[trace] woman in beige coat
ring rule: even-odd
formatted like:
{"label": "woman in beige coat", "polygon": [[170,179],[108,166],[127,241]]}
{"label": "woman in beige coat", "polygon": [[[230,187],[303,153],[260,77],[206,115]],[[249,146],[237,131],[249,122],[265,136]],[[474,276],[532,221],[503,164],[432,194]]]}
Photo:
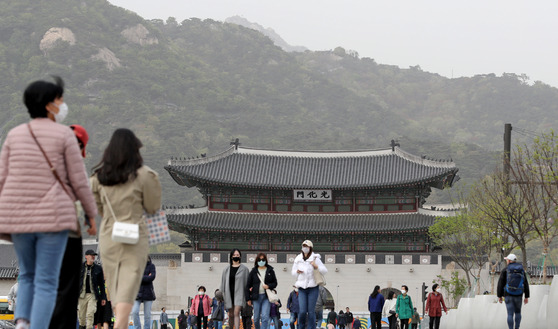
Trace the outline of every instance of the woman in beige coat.
{"label": "woman in beige coat", "polygon": [[[99,211],[103,216],[100,228],[99,241],[104,273],[106,277],[106,285],[111,296],[116,315],[115,328],[120,329],[128,328],[128,318],[139,289],[148,255],[148,234],[146,224],[143,216],[144,212],[155,213],[161,206],[161,186],[156,172],[144,165],[139,150],[142,146],[141,142],[131,130],[122,128],[115,131],[104,153],[102,161],[95,167],[91,183]],[[114,242],[111,237],[115,219],[110,210],[108,201],[119,222],[139,224],[140,239],[136,244],[129,244]]]}

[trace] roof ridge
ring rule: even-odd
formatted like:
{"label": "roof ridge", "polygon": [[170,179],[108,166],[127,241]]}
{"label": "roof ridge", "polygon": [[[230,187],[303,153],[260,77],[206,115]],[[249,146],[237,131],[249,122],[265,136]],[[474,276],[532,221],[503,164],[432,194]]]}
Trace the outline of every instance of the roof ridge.
{"label": "roof ridge", "polygon": [[207,157],[203,155],[201,158],[175,158],[171,157],[168,162],[168,165],[194,165],[203,164],[218,160],[226,157],[236,152],[236,147],[233,145],[224,151],[220,153]]}
{"label": "roof ridge", "polygon": [[345,216],[349,215],[352,217],[386,216],[395,216],[393,215],[409,216],[418,214],[433,217],[446,217],[455,215],[455,211],[441,210],[430,210],[422,208],[415,212],[409,212],[399,213],[395,212],[391,213],[359,213],[355,212],[345,213],[309,213],[299,212],[295,213],[283,212],[253,212],[214,210],[210,210],[207,206],[196,208],[190,208],[183,206],[176,207],[162,207],[168,215],[189,215],[209,213],[220,214],[250,215],[265,216],[298,216],[302,215],[314,217],[322,217]]}
{"label": "roof ridge", "polygon": [[399,156],[407,160],[420,164],[427,166],[438,167],[450,168],[455,167],[455,163],[451,160],[443,160],[433,159],[427,158],[423,156],[417,156],[409,153],[403,150],[398,147],[395,148],[395,153]]}
{"label": "roof ridge", "polygon": [[391,148],[371,150],[326,150],[285,150],[263,149],[258,148],[238,147],[238,153],[241,154],[263,156],[291,157],[308,158],[331,158],[346,157],[344,158],[357,157],[382,156],[394,154]]}

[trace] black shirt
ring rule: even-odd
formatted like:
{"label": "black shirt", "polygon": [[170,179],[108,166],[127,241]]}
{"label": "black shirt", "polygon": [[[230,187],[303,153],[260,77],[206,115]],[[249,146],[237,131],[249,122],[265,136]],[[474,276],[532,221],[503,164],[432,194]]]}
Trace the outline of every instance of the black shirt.
{"label": "black shirt", "polygon": [[229,278],[229,282],[230,290],[232,304],[234,307],[234,301],[235,283],[236,279],[235,277],[237,272],[240,267],[240,266],[237,267],[231,266]]}
{"label": "black shirt", "polygon": [[91,286],[90,287],[91,279],[91,270],[93,265],[87,265],[86,274],[86,293],[92,293]]}

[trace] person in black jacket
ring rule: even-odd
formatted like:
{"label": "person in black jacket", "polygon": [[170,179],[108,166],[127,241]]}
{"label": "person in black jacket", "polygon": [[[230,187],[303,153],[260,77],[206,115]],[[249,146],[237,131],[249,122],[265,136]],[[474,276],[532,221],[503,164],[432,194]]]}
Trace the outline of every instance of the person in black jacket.
{"label": "person in black jacket", "polygon": [[151,329],[151,311],[152,303],[156,298],[153,285],[153,282],[156,276],[156,267],[152,262],[149,255],[147,261],[139,291],[133,306],[132,311],[132,317],[135,329],[141,329],[141,323],[139,314],[140,310],[140,304],[143,303],[144,305],[144,329]]}
{"label": "person in black jacket", "polygon": [[[503,303],[503,297],[505,297],[505,302],[508,316],[507,317],[508,327],[511,329],[515,329],[520,328],[522,303],[523,301],[526,305],[530,296],[529,283],[522,265],[517,262],[517,256],[514,254],[509,254],[505,259],[507,263],[507,267],[501,271],[497,288],[497,295],[499,299],[499,303]],[[508,282],[508,278],[511,278],[509,279],[514,282]],[[515,316],[515,326],[514,323],[514,314]],[[525,295],[524,301],[523,299],[523,295]]]}
{"label": "person in black jacket", "polygon": [[101,301],[101,305],[106,305],[106,297],[103,272],[102,267],[94,262],[97,255],[98,254],[94,251],[90,249],[86,251],[85,256],[86,261],[83,264],[81,268],[80,279],[80,295],[78,301],[78,316],[80,329],[88,328],[92,328],[94,324],[94,317],[97,307],[97,301]]}
{"label": "person in black jacket", "polygon": [[268,299],[266,291],[268,289],[275,289],[277,285],[277,279],[273,267],[270,266],[267,261],[267,257],[265,253],[259,253],[256,258],[254,266],[249,275],[248,278],[245,295],[249,306],[253,304],[254,312],[254,321],[255,329],[260,329],[260,318],[261,320],[261,329],[269,329],[270,321],[270,307],[271,305]]}

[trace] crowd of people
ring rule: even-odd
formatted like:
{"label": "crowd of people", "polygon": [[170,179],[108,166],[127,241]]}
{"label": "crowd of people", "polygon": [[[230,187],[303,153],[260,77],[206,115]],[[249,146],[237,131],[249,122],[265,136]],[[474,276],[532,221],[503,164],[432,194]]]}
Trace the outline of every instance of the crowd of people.
{"label": "crowd of people", "polygon": [[[108,329],[114,314],[114,328],[126,329],[131,312],[135,329],[142,329],[139,315],[140,305],[144,305],[144,328],[151,329],[151,307],[155,297],[153,282],[156,276],[155,266],[148,257],[148,233],[143,213],[152,214],[161,208],[161,187],[157,173],[144,164],[140,151],[142,143],[131,130],[123,128],[115,130],[90,178],[83,163],[89,136],[81,125],[66,126],[62,124],[69,111],[64,99],[64,84],[61,78],[55,77],[55,82],[37,81],[30,84],[23,93],[23,101],[32,120],[9,130],[0,153],[0,238],[13,242],[19,265],[18,281],[14,291],[10,291],[10,304],[15,313],[16,329],[75,328],[78,321],[81,329],[91,329],[95,325]],[[191,326],[197,329],[221,328],[227,310],[230,329],[250,328],[253,315],[255,329],[269,329],[271,321],[279,329],[281,301],[277,299],[277,277],[264,252],[259,253],[251,269],[241,263],[241,250],[233,249],[229,256],[229,265],[223,270],[220,287],[212,298],[206,295],[206,287],[200,286],[188,312],[182,310],[178,318],[179,329]],[[320,255],[314,252],[312,241],[305,240],[290,270],[296,282],[286,304],[291,329],[313,329],[321,325],[326,298],[323,275],[327,272]],[[387,318],[391,329],[396,328],[398,320],[401,329],[416,328],[421,319],[413,303],[407,285],[402,285],[398,296],[391,290],[384,299],[380,286],[374,287],[368,301],[372,329],[380,329],[382,318]],[[521,320],[521,301],[528,302],[529,294],[528,283],[520,277],[526,275],[514,254],[507,256],[508,270],[502,272],[498,289],[500,303],[505,298],[510,328],[518,328]],[[96,252],[88,249],[82,264],[81,225],[77,209],[83,209],[88,234],[97,235],[96,214],[102,215],[99,233],[99,245],[103,266],[95,262]],[[442,311],[448,312],[436,283],[426,302],[426,313],[430,318],[429,329],[439,328]],[[347,308],[336,313],[332,308],[326,318],[328,327],[343,329],[360,328],[360,320]],[[113,229],[119,223],[137,225],[139,237],[132,243],[115,239]],[[162,329],[170,322],[164,307],[159,318]],[[516,287],[508,287],[515,282],[520,282],[521,290]]]}

